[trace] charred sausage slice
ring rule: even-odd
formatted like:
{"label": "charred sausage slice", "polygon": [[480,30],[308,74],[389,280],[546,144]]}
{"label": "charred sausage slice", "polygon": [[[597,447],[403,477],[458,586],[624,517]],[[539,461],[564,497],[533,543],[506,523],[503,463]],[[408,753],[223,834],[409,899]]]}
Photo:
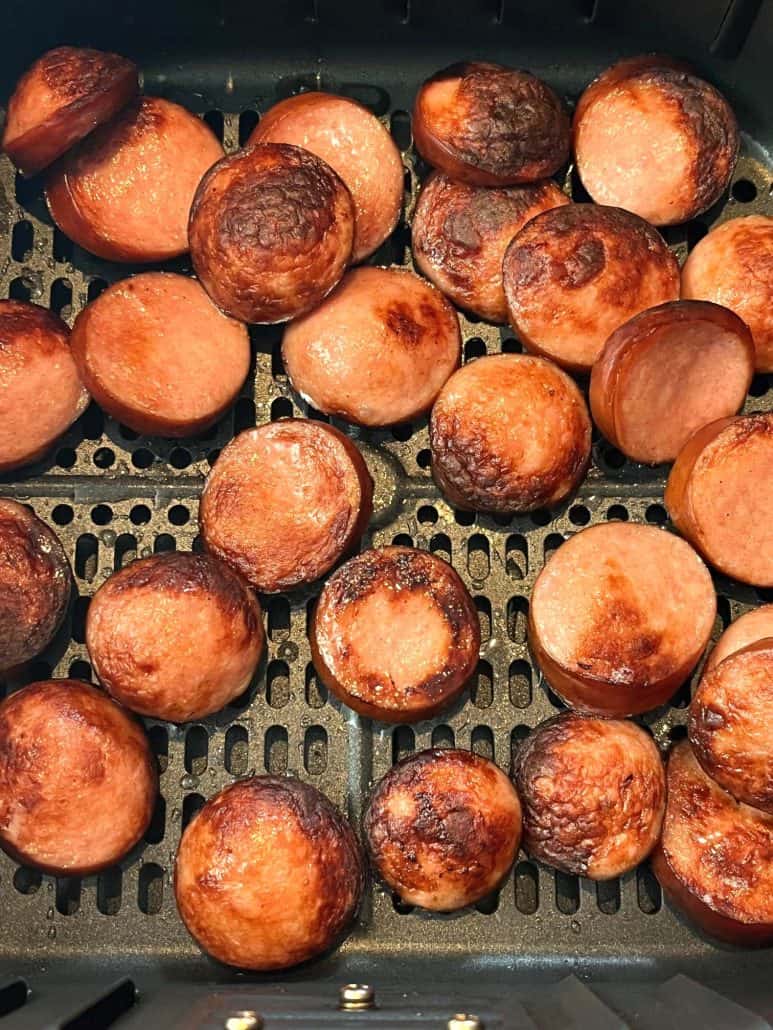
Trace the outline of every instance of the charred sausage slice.
{"label": "charred sausage slice", "polygon": [[708,672],[730,655],[747,647],[766,637],[773,637],[773,604],[768,604],[747,612],[734,621],[722,635],[710,654],[705,666],[704,673]]}

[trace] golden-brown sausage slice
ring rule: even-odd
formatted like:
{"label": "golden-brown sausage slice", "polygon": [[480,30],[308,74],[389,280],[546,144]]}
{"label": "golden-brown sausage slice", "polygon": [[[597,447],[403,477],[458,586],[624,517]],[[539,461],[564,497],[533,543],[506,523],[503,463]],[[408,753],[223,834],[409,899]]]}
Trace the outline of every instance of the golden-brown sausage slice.
{"label": "golden-brown sausage slice", "polygon": [[734,621],[724,632],[709,655],[704,670],[705,674],[729,656],[766,637],[773,637],[773,604],[768,604],[747,612]]}
{"label": "golden-brown sausage slice", "polygon": [[384,125],[362,105],[348,98],[320,92],[309,92],[288,98],[275,105],[261,118],[247,143],[281,143],[295,145],[315,154],[334,169],[351,191],[355,212],[355,228],[352,261],[358,262],[366,258],[382,244],[395,228],[402,209],[404,188],[404,171],[399,151]]}
{"label": "golden-brown sausage slice", "polygon": [[89,607],[86,625],[86,643],[94,669],[105,689],[118,701],[139,714],[177,723],[202,718],[219,710],[246,690],[265,644],[259,603],[243,578],[217,558],[207,555],[171,552],[137,560],[114,574],[96,592]]}
{"label": "golden-brown sausage slice", "polygon": [[498,186],[532,182],[552,175],[567,160],[570,143],[570,123],[562,101],[548,85],[529,73],[486,62],[462,62],[443,69],[424,82],[415,99],[412,124],[415,146],[425,160],[454,179],[480,186]]}
{"label": "golden-brown sausage slice", "polygon": [[352,198],[344,182],[327,163],[310,152],[292,145],[260,143],[220,160],[200,184],[192,207],[189,229],[191,255],[196,273],[213,300],[228,314],[250,323],[277,323],[312,310],[341,278],[352,253],[355,211]]}
{"label": "golden-brown sausage slice", "polygon": [[211,799],[194,818],[183,834],[175,865],[175,891],[178,908],[185,925],[201,947],[219,961],[245,969],[260,971],[284,969],[318,956],[339,942],[355,916],[364,887],[364,858],[352,828],[330,801],[313,786],[288,778],[261,776],[235,782]]}
{"label": "golden-brown sausage slice", "polygon": [[199,514],[202,537],[207,550],[231,564],[259,591],[274,592],[316,580],[357,544],[372,514],[373,482],[361,454],[353,442],[332,426],[304,419],[283,419],[240,434],[222,452],[207,478],[201,501]]}
{"label": "golden-brown sausage slice", "polygon": [[525,346],[572,371],[589,371],[611,333],[640,311],[679,297],[679,268],[676,260],[657,231],[639,217],[621,209],[585,204],[574,204],[550,209],[531,220],[513,239],[506,252],[502,269],[510,323]]}
{"label": "golden-brown sausage slice", "polygon": [[187,227],[192,201],[202,176],[223,154],[222,146],[206,124],[181,106],[157,97],[141,97],[108,123],[99,128],[63,158],[48,174],[45,197],[56,225],[79,246],[101,258],[121,262],[163,261],[188,251]]}
{"label": "golden-brown sausage slice", "polygon": [[70,347],[70,330],[64,322],[50,311],[33,304],[12,300],[0,300],[0,472],[7,472],[41,458],[58,437],[75,421],[88,405],[88,395],[80,379]]}
{"label": "golden-brown sausage slice", "polygon": [[692,249],[682,270],[682,297],[701,299],[724,305],[741,317],[748,326],[754,338],[757,371],[773,373],[773,217],[753,215],[727,221],[713,229]]}
{"label": "golden-brown sausage slice", "polygon": [[701,427],[717,419],[737,413],[743,405],[754,374],[754,344],[747,326],[730,310],[711,303],[695,301],[674,301],[646,310],[625,323],[611,334],[592,370],[589,395],[593,419],[604,434],[620,451],[637,461],[653,464],[674,460],[688,439]]}
{"label": "golden-brown sausage slice", "polygon": [[317,673],[331,692],[360,714],[388,722],[413,722],[436,715],[459,697],[477,666],[480,643],[480,626],[474,603],[461,580],[451,565],[424,551],[398,546],[369,550],[351,559],[328,580],[319,598],[310,633],[312,656]]}
{"label": "golden-brown sausage slice", "polygon": [[138,72],[133,62],[116,54],[89,49],[64,46],[49,51],[38,58],[19,80],[9,101],[1,148],[25,175],[37,174],[98,126],[116,115],[138,92]]}
{"label": "golden-brown sausage slice", "polygon": [[665,774],[660,754],[650,735],[632,722],[591,717],[565,712],[539,725],[518,749],[513,772],[524,810],[524,848],[532,856],[567,873],[600,880],[622,876],[646,858],[659,838],[665,803]]}
{"label": "golden-brown sausage slice", "polygon": [[460,363],[461,336],[457,314],[442,294],[408,269],[367,267],[349,271],[335,290],[311,313],[294,321],[285,331],[282,348],[285,367],[294,388],[319,411],[336,415],[356,424],[374,427],[410,421],[428,411],[442,386]]}
{"label": "golden-brown sausage slice", "polygon": [[371,860],[380,878],[405,902],[435,911],[452,911],[471,905],[496,889],[507,874],[518,851],[521,834],[521,804],[511,781],[493,762],[468,751],[452,749],[430,749],[407,757],[392,768],[376,786],[364,817],[364,832]]}
{"label": "golden-brown sausage slice", "polygon": [[176,437],[198,434],[213,424],[233,403],[249,372],[250,346],[246,326],[222,314],[196,280],[181,275],[150,271],[113,284],[77,316],[72,332],[72,350],[79,371],[92,396],[106,412],[138,433]]}
{"label": "golden-brown sausage slice", "polygon": [[529,643],[548,684],[573,708],[597,714],[622,716],[640,713],[664,704],[687,678],[708,643],[716,612],[716,599],[710,575],[698,556],[686,542],[663,530],[638,524],[610,523],[590,527],[572,536],[553,554],[537,578],[532,594],[529,616]]}
{"label": "golden-brown sausage slice", "polygon": [[763,945],[773,942],[773,817],[737,802],[703,772],[687,741],[682,741],[672,750],[667,767],[667,801],[661,841],[652,856],[652,865],[657,877],[673,905],[682,911],[710,936],[741,945]]}
{"label": "golden-brown sausage slice", "polygon": [[14,859],[58,875],[88,875],[116,863],[139,841],[150,823],[158,787],[155,761],[143,729],[126,711],[93,686],[71,680],[52,680],[35,683],[13,694],[0,704],[0,844]]}
{"label": "golden-brown sausage slice", "polygon": [[508,318],[502,276],[502,262],[507,246],[519,230],[533,217],[545,210],[570,203],[569,198],[550,180],[520,186],[486,188],[458,182],[441,173],[434,172],[427,180],[420,194],[412,221],[412,249],[417,268],[457,305],[493,322],[504,323]]}
{"label": "golden-brown sausage slice", "polygon": [[728,576],[762,587],[773,587],[773,522],[770,517],[773,504],[773,412],[718,420],[695,433],[680,452],[670,474],[665,491],[665,503],[675,526],[711,564]]}
{"label": "golden-brown sausage slice", "polygon": [[444,495],[458,508],[507,513],[555,505],[569,495],[582,479],[590,456],[591,425],[584,399],[574,382],[554,364],[538,357],[509,354],[488,356],[471,362],[454,374],[443,388],[433,408],[430,424],[433,475]]}

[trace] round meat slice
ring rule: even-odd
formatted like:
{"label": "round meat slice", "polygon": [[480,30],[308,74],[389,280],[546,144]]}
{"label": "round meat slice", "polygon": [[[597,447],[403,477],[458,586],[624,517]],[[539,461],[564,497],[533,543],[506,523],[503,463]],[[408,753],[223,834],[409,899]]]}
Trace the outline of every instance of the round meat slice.
{"label": "round meat slice", "polygon": [[660,754],[650,735],[632,722],[598,718],[565,712],[539,725],[518,749],[513,772],[524,809],[524,846],[529,855],[568,874],[603,880],[625,875],[647,857],[659,839],[665,804],[665,773]]}
{"label": "round meat slice", "polygon": [[428,178],[419,196],[412,222],[412,249],[417,268],[457,305],[491,322],[504,323],[508,317],[502,277],[502,263],[508,244],[530,219],[545,210],[570,203],[569,198],[550,180],[519,186],[489,188],[467,185],[436,172]]}
{"label": "round meat slice", "polygon": [[261,118],[247,143],[283,143],[301,147],[322,159],[338,174],[351,192],[355,213],[354,242],[351,261],[362,261],[376,250],[394,230],[402,210],[404,190],[404,171],[399,150],[383,123],[365,107],[349,98],[313,91],[288,98],[275,105]]}
{"label": "round meat slice", "polygon": [[462,693],[477,665],[480,645],[480,624],[473,601],[454,568],[428,552],[397,545],[363,552],[346,563],[325,584],[316,607],[310,632],[311,655],[318,675],[331,692],[361,715],[387,722],[413,722],[432,717],[452,704]]}
{"label": "round meat slice", "polygon": [[220,792],[203,807],[183,833],[175,864],[175,895],[184,924],[200,946],[220,962],[257,972],[285,969],[318,956],[339,942],[356,914],[364,888],[365,874],[363,854],[352,828],[330,801],[313,786],[288,778],[258,776],[236,782]]}
{"label": "round meat slice", "polygon": [[257,589],[269,593],[289,589],[318,579],[359,542],[372,514],[373,482],[362,455],[350,439],[334,428],[320,422],[301,419],[283,419],[240,434],[224,448],[206,480],[199,511],[201,534],[207,550],[232,565]]}
{"label": "round meat slice", "polygon": [[454,911],[473,904],[495,890],[507,874],[517,854],[521,835],[521,804],[511,781],[494,763],[471,752],[449,748],[426,750],[410,756],[393,766],[376,787],[364,817],[364,833],[373,866],[382,880],[406,903],[437,911]]}
{"label": "round meat slice", "polygon": [[79,416],[88,405],[89,397],[80,379],[70,348],[70,330],[64,322],[51,312],[37,305],[15,300],[0,300],[0,472],[7,472],[42,458],[57,439]]}
{"label": "round meat slice", "polygon": [[737,945],[758,946],[773,943],[773,817],[737,802],[704,773],[694,755],[688,741],[682,741],[672,750],[667,767],[667,801],[661,839],[652,856],[652,867],[670,901],[708,935]]}
{"label": "round meat slice", "polygon": [[38,58],[19,80],[9,101],[1,148],[22,173],[29,176],[41,171],[97,127],[117,114],[138,92],[138,71],[133,62],[116,54],[91,49],[63,46],[49,51]]}
{"label": "round meat slice", "polygon": [[196,273],[213,300],[228,314],[250,323],[277,323],[293,318],[312,310],[340,280],[351,257],[354,234],[355,208],[347,186],[328,164],[310,152],[294,146],[268,143],[255,145],[220,160],[202,180],[193,203],[189,228],[190,251]]}
{"label": "round meat slice", "polygon": [[246,326],[222,314],[198,282],[185,276],[162,272],[147,272],[115,283],[77,315],[72,334],[72,351],[81,376],[96,401],[107,413],[139,434],[181,437],[196,435],[213,425],[234,402],[247,376],[250,363],[250,344]]}
{"label": "round meat slice", "polygon": [[527,72],[483,62],[462,62],[443,69],[424,82],[415,99],[412,122],[414,143],[421,156],[430,164],[456,180],[482,186],[500,186],[531,182],[548,177],[560,168],[568,158],[570,143],[570,123],[563,102],[547,84]]}
{"label": "round meat slice", "polygon": [[704,670],[704,674],[708,672],[729,656],[767,637],[773,637],[773,604],[768,604],[747,612],[734,621],[722,635],[708,657]]}
{"label": "round meat slice", "polygon": [[33,658],[46,648],[63,622],[69,602],[73,585],[71,568],[61,543],[53,531],[25,506],[7,498],[0,498],[0,674]]}
{"label": "round meat slice", "polygon": [[141,97],[77,146],[51,170],[46,183],[46,197],[51,216],[59,228],[78,245],[98,257],[117,262],[140,262],[163,261],[188,251],[188,220],[194,194],[205,172],[223,155],[223,149],[208,125],[181,106],[159,97]]}
{"label": "round meat slice", "polygon": [[752,215],[727,221],[713,229],[691,250],[682,270],[682,297],[716,302],[732,310],[748,325],[754,339],[757,371],[773,373],[773,218],[761,215]]}
{"label": "round meat slice", "polygon": [[4,758],[0,765],[0,845],[17,861],[59,876],[88,875],[115,864],[138,843],[150,823],[158,788],[156,764],[147,739],[139,723],[100,690],[75,680],[48,680],[27,686],[0,703],[0,739]]}
{"label": "round meat slice", "polygon": [[510,323],[524,345],[574,372],[588,372],[613,331],[643,310],[678,298],[680,286],[678,262],[658,232],[637,216],[621,209],[587,204],[572,204],[548,210],[532,219],[512,240],[504,257],[503,276]]}
{"label": "round meat slice", "polygon": [[589,399],[594,420],[606,437],[622,452],[636,461],[652,464],[674,460],[685,443],[699,428],[717,419],[737,413],[743,405],[754,374],[754,344],[747,326],[727,308],[700,301],[674,301],[643,311],[611,334],[592,370]]}
{"label": "round meat slice", "polygon": [[499,513],[526,511],[558,504],[576,488],[584,474],[590,457],[591,425],[585,402],[575,383],[555,365],[539,357],[509,354],[487,356],[469,363],[452,376],[439,395],[431,414],[430,437],[433,476],[446,498],[458,508]]}
{"label": "round meat slice", "polygon": [[349,271],[336,289],[313,312],[293,322],[285,331],[282,347],[284,365],[293,386],[303,398],[320,411],[360,425],[375,427],[410,421],[427,412],[444,384],[460,363],[461,335],[457,313],[440,293],[408,269],[367,267]]}
{"label": "round meat slice", "polygon": [[665,704],[692,671],[708,643],[716,612],[716,598],[710,575],[700,558],[685,541],[656,527],[625,523],[610,523],[590,527],[572,536],[552,555],[536,580],[530,604],[528,633],[531,650],[549,685],[573,708],[594,714],[620,716],[639,714]]}
{"label": "round meat slice", "polygon": [[586,189],[595,202],[628,209],[656,225],[678,224],[693,218],[715,203],[730,183],[739,151],[739,132],[735,115],[724,97],[715,88],[692,73],[688,67],[655,55],[624,60],[603,73],[587,88],[580,101],[574,119],[574,149],[577,170]]}
{"label": "round meat slice", "polygon": [[114,699],[139,714],[173,722],[184,722],[207,717],[238,697],[248,687],[264,646],[260,605],[244,579],[215,556],[169,552],[136,561],[112,575],[95,593],[89,606],[86,624],[86,642],[91,662],[102,685]]}
{"label": "round meat slice", "polygon": [[665,491],[665,503],[674,525],[712,565],[732,578],[761,587],[773,587],[773,522],[770,517],[773,501],[773,412],[718,420],[695,433],[680,452],[670,474]]}

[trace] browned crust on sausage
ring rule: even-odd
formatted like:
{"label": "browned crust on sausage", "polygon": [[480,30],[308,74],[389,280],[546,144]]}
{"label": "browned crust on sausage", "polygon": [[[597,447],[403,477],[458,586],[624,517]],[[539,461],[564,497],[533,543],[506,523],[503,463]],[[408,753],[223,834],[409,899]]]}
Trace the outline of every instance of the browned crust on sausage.
{"label": "browned crust on sausage", "polygon": [[692,66],[685,61],[661,54],[648,54],[623,59],[603,71],[586,87],[578,100],[574,113],[574,123],[575,131],[578,122],[595,99],[604,94],[619,83],[654,69],[670,69],[688,74],[693,71]]}

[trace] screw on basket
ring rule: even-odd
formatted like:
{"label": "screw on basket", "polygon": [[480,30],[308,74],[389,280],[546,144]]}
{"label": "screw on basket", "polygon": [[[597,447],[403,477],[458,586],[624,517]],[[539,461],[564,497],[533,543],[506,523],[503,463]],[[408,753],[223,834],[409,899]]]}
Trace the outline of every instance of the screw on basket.
{"label": "screw on basket", "polygon": [[470,1014],[458,1013],[449,1019],[447,1026],[447,1030],[485,1030],[483,1022],[476,1015]]}
{"label": "screw on basket", "polygon": [[264,1026],[264,1021],[260,1014],[252,1010],[241,1010],[230,1015],[224,1022],[224,1030],[263,1030]]}
{"label": "screw on basket", "polygon": [[353,1012],[376,1008],[375,991],[371,986],[360,984],[347,984],[340,989],[339,996],[339,1010]]}

